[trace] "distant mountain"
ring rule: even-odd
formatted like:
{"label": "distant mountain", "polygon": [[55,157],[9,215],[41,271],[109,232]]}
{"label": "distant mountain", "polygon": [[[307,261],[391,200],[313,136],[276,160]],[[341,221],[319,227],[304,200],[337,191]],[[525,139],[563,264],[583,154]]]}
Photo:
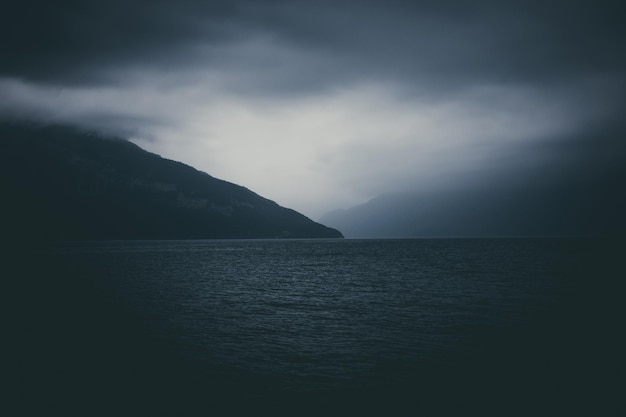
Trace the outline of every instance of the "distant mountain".
{"label": "distant mountain", "polygon": [[623,187],[622,174],[612,178],[586,178],[585,173],[581,173],[573,180],[557,181],[553,178],[528,178],[521,180],[511,181],[504,175],[491,181],[467,183],[463,186],[446,186],[436,190],[412,191],[379,196],[361,205],[344,210],[338,210],[325,214],[319,221],[332,227],[340,228],[347,238],[471,237],[492,236],[613,236],[626,234],[626,199],[619,191]]}
{"label": "distant mountain", "polygon": [[169,160],[148,152],[125,140],[108,138],[67,127],[5,123],[0,126],[0,182],[2,197],[0,220],[4,237],[34,237],[48,239],[168,239],[191,238],[342,238],[340,232],[317,223],[294,211],[262,197],[245,188],[213,177],[181,163]]}

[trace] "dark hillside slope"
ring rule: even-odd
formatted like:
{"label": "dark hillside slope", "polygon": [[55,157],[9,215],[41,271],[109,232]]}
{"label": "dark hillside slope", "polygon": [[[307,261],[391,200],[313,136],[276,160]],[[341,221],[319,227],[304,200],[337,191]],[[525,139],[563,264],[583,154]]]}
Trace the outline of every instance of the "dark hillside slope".
{"label": "dark hillside slope", "polygon": [[5,235],[57,239],[170,239],[193,238],[340,238],[342,233],[314,222],[293,210],[285,208],[240,186],[217,179],[186,165],[152,154],[125,140],[105,138],[67,127],[27,125],[6,123],[0,126],[0,185],[2,189],[2,222]]}

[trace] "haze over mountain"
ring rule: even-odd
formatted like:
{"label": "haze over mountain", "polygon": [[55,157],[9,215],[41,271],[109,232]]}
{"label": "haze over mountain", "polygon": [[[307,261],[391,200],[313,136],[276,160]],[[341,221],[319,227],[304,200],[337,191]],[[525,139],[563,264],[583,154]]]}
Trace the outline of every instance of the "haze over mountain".
{"label": "haze over mountain", "polygon": [[[514,183],[509,189],[503,184],[489,184],[479,183],[462,189],[448,188],[427,192],[411,192],[382,195],[363,204],[348,209],[329,212],[319,220],[325,224],[341,229],[347,238],[423,237],[552,236],[612,236],[626,233],[626,220],[622,216],[626,211],[625,199],[619,194],[608,194],[604,184],[593,184],[602,188],[595,189],[589,184],[578,186],[571,184],[563,184],[559,186],[538,183],[534,186]],[[617,192],[618,184],[612,184],[616,187],[609,192]]]}
{"label": "haze over mountain", "polygon": [[164,239],[199,238],[300,238],[309,237],[338,238],[342,233],[314,222],[293,210],[287,209],[240,186],[217,179],[181,163],[165,159],[145,151],[130,142],[88,134],[72,128],[56,126],[31,126],[20,124],[2,124],[0,128],[0,183],[3,195],[1,223],[4,237],[59,239]]}
{"label": "haze over mountain", "polygon": [[[61,123],[124,138],[150,151],[251,189],[285,207],[291,207],[315,220],[334,209],[348,209],[383,195],[412,195],[420,204],[400,203],[398,209],[362,220],[365,228],[375,228],[409,207],[420,213],[427,195],[438,214],[450,213],[448,222],[424,215],[394,229],[403,236],[416,224],[443,222],[449,226],[466,214],[454,211],[461,206],[475,207],[476,215],[456,233],[520,234],[598,232],[620,228],[621,218],[612,207],[623,207],[618,199],[626,157],[624,116],[626,107],[626,6],[619,0],[542,0],[407,1],[403,0],[197,0],[161,1],[131,0],[4,0],[0,9],[0,119]],[[538,227],[557,220],[566,211],[569,226]],[[589,218],[602,219],[603,224],[588,225]],[[507,210],[519,211],[520,204],[527,214],[502,213]]]}
{"label": "haze over mountain", "polygon": [[383,194],[363,204],[346,209],[329,212],[320,218],[323,223],[340,229],[348,237],[509,236],[626,236],[626,194],[623,189],[626,182],[626,165],[623,158],[626,153],[626,142],[619,126],[567,137],[570,147],[562,147],[559,143],[534,148],[532,152],[540,152],[544,159],[527,166],[529,149],[519,148],[486,171],[477,170],[460,175],[450,176],[431,185]]}

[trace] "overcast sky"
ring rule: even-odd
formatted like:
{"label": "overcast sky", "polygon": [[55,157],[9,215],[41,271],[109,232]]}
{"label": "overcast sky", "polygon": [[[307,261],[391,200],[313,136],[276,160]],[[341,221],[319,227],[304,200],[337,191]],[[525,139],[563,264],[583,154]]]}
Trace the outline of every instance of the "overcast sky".
{"label": "overcast sky", "polygon": [[574,177],[577,167],[598,168],[623,162],[626,85],[626,16],[620,1],[509,1],[503,0],[445,1],[280,1],[129,0],[85,1],[2,0],[0,10],[0,116],[73,124],[126,137],[148,150],[191,165],[214,176],[243,186],[316,219],[327,211],[362,203],[380,194],[407,189],[439,187],[471,178],[490,178],[505,174],[526,175],[563,164],[565,174]]}

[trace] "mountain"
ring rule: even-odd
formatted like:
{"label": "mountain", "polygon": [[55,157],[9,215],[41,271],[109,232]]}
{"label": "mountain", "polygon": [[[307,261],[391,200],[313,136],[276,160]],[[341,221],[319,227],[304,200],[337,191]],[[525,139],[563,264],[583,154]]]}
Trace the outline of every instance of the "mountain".
{"label": "mountain", "polygon": [[566,180],[561,181],[549,176],[519,179],[509,179],[506,175],[496,176],[495,180],[444,186],[438,189],[408,191],[381,195],[363,204],[344,210],[338,210],[325,214],[319,221],[332,227],[340,228],[348,238],[468,237],[501,236],[613,236],[626,234],[626,199],[620,191],[623,186],[622,178],[626,178],[623,172],[611,178],[587,176],[584,171],[573,177],[576,181]]}
{"label": "mountain", "polygon": [[64,126],[45,126],[16,123],[3,123],[0,127],[0,184],[2,188],[1,221],[4,236],[50,239],[176,239],[199,238],[341,238],[341,232],[312,221],[296,211],[283,207],[245,188],[213,177],[186,165],[152,154],[125,140],[105,137]]}

